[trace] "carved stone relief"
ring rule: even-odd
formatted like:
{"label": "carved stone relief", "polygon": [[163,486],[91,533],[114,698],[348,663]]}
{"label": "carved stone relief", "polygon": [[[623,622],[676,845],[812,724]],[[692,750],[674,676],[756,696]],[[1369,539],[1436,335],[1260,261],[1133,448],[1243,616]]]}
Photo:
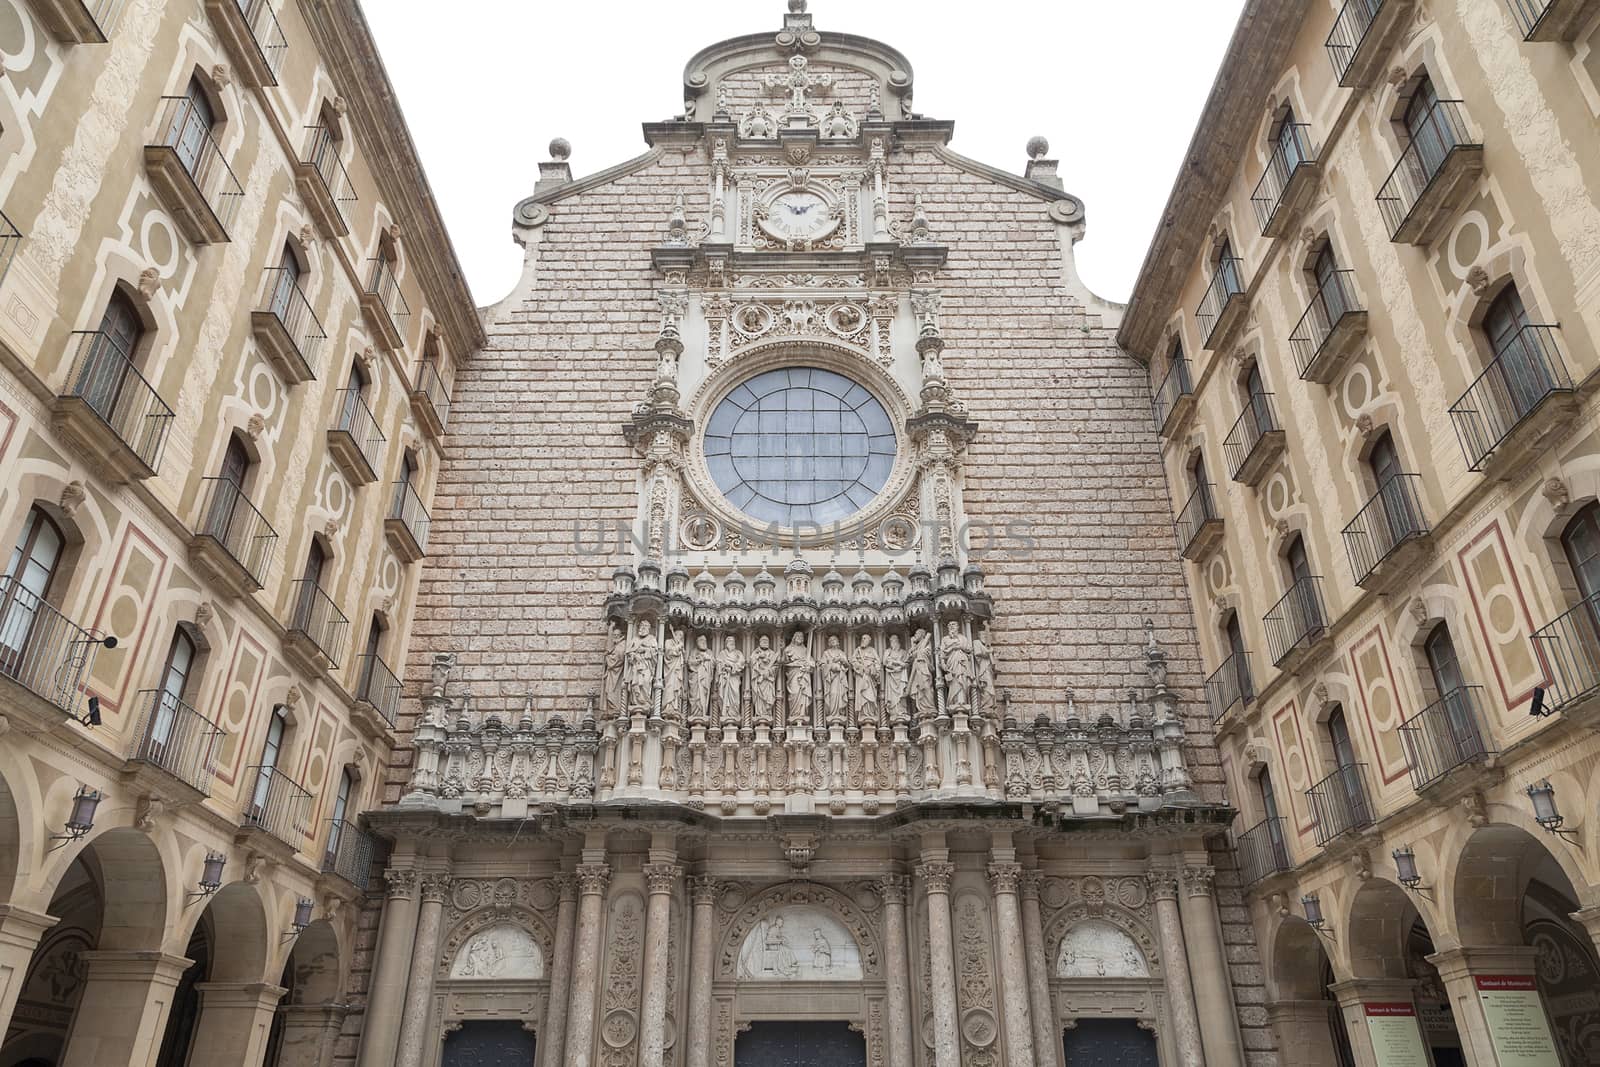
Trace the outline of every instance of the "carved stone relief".
{"label": "carved stone relief", "polygon": [[1148,966],[1141,951],[1129,935],[1108,922],[1090,919],[1074,925],[1062,939],[1057,957],[1056,975],[1063,978],[1126,977],[1149,978]]}
{"label": "carved stone relief", "polygon": [[451,979],[519,979],[536,980],[544,977],[544,957],[539,945],[528,931],[508,924],[500,924],[476,933],[464,943],[456,955],[450,974]]}
{"label": "carved stone relief", "polygon": [[832,914],[811,906],[790,906],[778,909],[759,921],[749,932],[739,953],[737,975],[742,980],[773,981],[846,981],[862,979],[860,951],[852,936]]}

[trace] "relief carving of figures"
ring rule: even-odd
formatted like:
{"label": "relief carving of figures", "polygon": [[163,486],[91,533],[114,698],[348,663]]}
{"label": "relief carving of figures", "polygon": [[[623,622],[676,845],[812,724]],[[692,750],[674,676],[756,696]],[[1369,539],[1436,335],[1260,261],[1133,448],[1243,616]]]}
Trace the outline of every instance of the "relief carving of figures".
{"label": "relief carving of figures", "polygon": [[891,634],[888,640],[888,647],[882,655],[882,663],[884,674],[884,686],[882,706],[891,723],[901,721],[906,717],[904,705],[908,686],[907,672],[909,657],[898,634]]}
{"label": "relief carving of figures", "polygon": [[910,649],[909,692],[916,709],[918,721],[930,721],[937,715],[937,704],[933,678],[933,658],[930,633],[925,630],[918,630],[912,637]]}
{"label": "relief carving of figures", "polygon": [[722,723],[738,725],[740,719],[741,708],[740,704],[743,674],[747,658],[738,650],[735,638],[729,634],[724,641],[724,647],[717,661],[717,684]]}
{"label": "relief carving of figures", "polygon": [[975,667],[974,689],[975,695],[975,710],[980,714],[992,717],[995,712],[997,693],[995,669],[993,653],[980,633],[974,636],[972,643],[972,655]]}
{"label": "relief carving of figures", "polygon": [[826,648],[821,658],[823,693],[823,708],[826,721],[830,724],[842,724],[847,720],[850,684],[850,662],[842,649],[837,635],[829,635]]}
{"label": "relief carving of figures", "polygon": [[648,621],[640,621],[636,633],[627,650],[627,694],[629,709],[635,711],[646,710],[651,706],[654,690],[655,675],[659,649],[658,643]]}
{"label": "relief carving of figures", "polygon": [[688,654],[688,672],[690,691],[690,711],[691,723],[704,724],[709,720],[710,698],[715,662],[715,658],[708,646],[707,638],[704,634],[696,636],[694,649]]}
{"label": "relief carving of figures", "polygon": [[851,665],[854,671],[855,687],[855,704],[858,724],[876,725],[880,722],[879,679],[882,663],[870,634],[862,634],[857,648],[851,656]]}
{"label": "relief carving of figures", "polygon": [[681,721],[685,665],[685,639],[682,629],[670,630],[663,651],[662,697],[663,701],[662,715],[665,719],[672,722]]}
{"label": "relief carving of figures", "polygon": [[812,678],[816,663],[808,648],[805,632],[797,630],[785,648],[783,658],[787,673],[788,716],[791,725],[809,725],[812,697]]}
{"label": "relief carving of figures", "polygon": [[942,667],[946,684],[947,700],[951,709],[960,709],[970,706],[973,680],[973,647],[961,632],[959,624],[953,620],[947,624],[946,633],[942,640],[940,654]]}
{"label": "relief carving of figures", "polygon": [[608,713],[614,715],[625,711],[625,688],[624,677],[628,647],[628,638],[621,628],[614,626],[610,628],[610,643],[605,658],[605,670],[603,692]]}
{"label": "relief carving of figures", "polygon": [[764,633],[759,639],[757,648],[750,657],[752,701],[754,722],[759,725],[770,725],[773,721],[776,702],[778,652],[771,647],[770,637]]}

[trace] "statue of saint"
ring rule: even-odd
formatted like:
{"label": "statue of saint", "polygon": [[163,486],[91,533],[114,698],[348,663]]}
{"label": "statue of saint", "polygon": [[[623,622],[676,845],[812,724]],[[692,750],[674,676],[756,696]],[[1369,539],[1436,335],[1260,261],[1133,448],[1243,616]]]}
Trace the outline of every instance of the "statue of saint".
{"label": "statue of saint", "polygon": [[908,683],[907,672],[909,657],[898,634],[891,634],[888,640],[888,646],[881,657],[884,674],[884,685],[882,706],[891,723],[903,722],[907,719],[905,704]]}
{"label": "statue of saint", "polygon": [[641,620],[637,626],[635,636],[628,646],[626,658],[628,709],[630,713],[647,713],[652,710],[659,645],[648,620]]}
{"label": "statue of saint", "polygon": [[753,720],[756,725],[770,726],[773,722],[776,702],[778,652],[771,647],[771,641],[768,635],[764,634],[759,637],[757,649],[750,656]]}
{"label": "statue of saint", "polygon": [[816,664],[814,658],[810,653],[805,632],[797,630],[784,650],[783,658],[787,674],[786,685],[788,704],[788,718],[791,725],[809,726],[813,685],[813,674]]}
{"label": "statue of saint", "polygon": [[938,713],[933,674],[933,663],[930,632],[919,629],[911,639],[908,689],[916,710],[918,720],[924,722],[932,720]]}
{"label": "statue of saint", "polygon": [[947,705],[953,710],[965,710],[970,706],[973,674],[972,646],[962,633],[958,623],[952,619],[947,625],[946,632],[941,642],[940,660],[946,686]]}
{"label": "statue of saint", "polygon": [[993,653],[985,641],[981,630],[972,640],[972,654],[975,666],[975,709],[980,714],[992,717],[995,713],[998,694]]}
{"label": "statue of saint", "polygon": [[738,649],[734,635],[727,635],[724,640],[724,647],[718,658],[716,667],[718,695],[722,725],[739,725],[742,713],[740,703],[746,657]]}
{"label": "statue of saint", "polygon": [[610,644],[605,655],[605,670],[603,690],[608,717],[623,713],[625,709],[625,692],[624,673],[626,665],[628,637],[620,627],[612,626],[610,630]]}
{"label": "statue of saint", "polygon": [[663,650],[662,687],[662,718],[669,722],[681,722],[683,717],[682,705],[684,692],[685,656],[686,644],[682,628],[669,631]]}
{"label": "statue of saint", "polygon": [[715,658],[708,646],[706,635],[702,634],[696,637],[694,649],[688,654],[688,670],[690,701],[690,725],[706,725],[709,721],[710,697],[713,678]]}
{"label": "statue of saint", "polygon": [[857,725],[880,725],[879,682],[882,663],[870,634],[862,634],[850,660],[854,675],[854,690]]}
{"label": "statue of saint", "polygon": [[828,635],[826,648],[820,659],[822,671],[823,699],[823,708],[826,721],[830,725],[846,723],[848,715],[850,684],[850,664],[837,635]]}

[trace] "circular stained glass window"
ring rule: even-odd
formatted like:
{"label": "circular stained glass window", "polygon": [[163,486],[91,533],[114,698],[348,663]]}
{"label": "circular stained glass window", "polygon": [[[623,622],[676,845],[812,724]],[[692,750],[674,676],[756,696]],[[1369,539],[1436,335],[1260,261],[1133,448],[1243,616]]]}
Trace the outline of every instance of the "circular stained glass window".
{"label": "circular stained glass window", "polygon": [[868,389],[833,371],[802,367],[773,370],[757,375],[732,390],[711,413],[704,437],[705,458],[715,483],[732,505],[759,522],[792,528],[805,523],[824,525],[845,519],[868,505],[886,485],[896,457],[897,438],[888,412]]}

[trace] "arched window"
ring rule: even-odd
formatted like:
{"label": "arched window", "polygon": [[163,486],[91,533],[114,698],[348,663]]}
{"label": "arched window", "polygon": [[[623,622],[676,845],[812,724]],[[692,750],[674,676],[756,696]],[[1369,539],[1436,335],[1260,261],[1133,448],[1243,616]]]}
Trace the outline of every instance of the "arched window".
{"label": "arched window", "polygon": [[1224,635],[1230,659],[1234,670],[1241,700],[1246,704],[1254,699],[1253,682],[1249,668],[1246,648],[1237,612],[1230,612],[1224,624]]}
{"label": "arched window", "polygon": [[1428,179],[1437,173],[1446,157],[1456,144],[1455,131],[1439,108],[1440,97],[1431,78],[1425,74],[1417,84],[1408,101],[1403,116],[1403,123],[1410,141],[1415,148],[1419,165]]}
{"label": "arched window", "polygon": [[1312,263],[1311,273],[1318,297],[1317,301],[1326,317],[1326,325],[1330,327],[1339,322],[1347,312],[1353,310],[1353,303],[1346,289],[1336,256],[1330,244],[1324,243]]}
{"label": "arched window", "polygon": [[266,817],[268,805],[274,794],[273,785],[288,735],[288,722],[286,709],[281,705],[273,707],[259,765],[258,775],[249,814],[252,821],[259,822]]}
{"label": "arched window", "polygon": [[1590,502],[1567,525],[1561,535],[1561,542],[1568,563],[1576,579],[1581,597],[1593,605],[1600,604],[1595,598],[1600,597],[1600,503]]}
{"label": "arched window", "polygon": [[1530,328],[1530,316],[1515,284],[1508,284],[1493,301],[1483,318],[1481,327],[1491,349],[1498,371],[1496,375],[1496,401],[1503,404],[1509,402],[1511,422],[1526,417],[1558,384],[1555,368],[1558,357],[1547,351],[1542,329]]}
{"label": "arched window", "polygon": [[1268,827],[1267,834],[1277,864],[1276,869],[1285,869],[1290,865],[1281,816],[1275,794],[1274,784],[1269,770],[1263,767],[1257,776],[1257,784],[1260,796],[1264,821]]}
{"label": "arched window", "polygon": [[1458,658],[1451,635],[1446,624],[1440,623],[1430,633],[1424,642],[1424,649],[1435,691],[1442,698],[1446,698],[1463,686],[1463,678]]}
{"label": "arched window", "polygon": [[30,676],[36,666],[29,662],[28,649],[39,616],[47,611],[65,551],[66,540],[58,525],[40,508],[36,506],[29,511],[0,582],[0,674],[19,679],[26,670]]}
{"label": "arched window", "polygon": [[345,767],[341,772],[333,807],[324,867],[333,867],[338,857],[344,834],[345,826],[356,785],[355,775],[350,767]]}
{"label": "arched window", "polygon": [[1358,762],[1355,749],[1342,706],[1336,705],[1327,718],[1327,729],[1336,767],[1342,770],[1354,769]]}
{"label": "arched window", "polygon": [[203,168],[207,167],[213,154],[207,151],[212,131],[216,124],[214,108],[206,91],[198,77],[192,77],[183,95],[172,110],[172,119],[166,134],[166,143],[172,147],[187,172],[199,184],[204,178]]}
{"label": "arched window", "polygon": [[300,260],[293,247],[286,242],[280,256],[269,310],[286,324],[295,321],[290,317],[298,314],[297,308],[305,302],[299,290],[302,271]]}
{"label": "arched window", "polygon": [[180,627],[174,633],[155,698],[155,705],[146,741],[146,758],[159,765],[165,766],[162,758],[169,744],[173,741],[181,707],[187,700],[190,676],[197,658],[196,646],[187,633]]}
{"label": "arched window", "polygon": [[1296,533],[1287,545],[1284,555],[1284,561],[1288,571],[1288,580],[1291,587],[1299,586],[1303,582],[1309,587],[1309,580],[1314,576],[1309,561],[1309,556],[1302,536]]}
{"label": "arched window", "polygon": [[1277,166],[1281,167],[1281,179],[1286,182],[1288,178],[1306,159],[1306,153],[1302,144],[1292,108],[1285,107],[1283,116],[1278,123],[1273,136]]}
{"label": "arched window", "polygon": [[1224,237],[1217,243],[1214,261],[1217,271],[1223,278],[1224,296],[1243,292],[1244,288],[1239,271],[1239,263],[1233,252],[1230,239]]}

